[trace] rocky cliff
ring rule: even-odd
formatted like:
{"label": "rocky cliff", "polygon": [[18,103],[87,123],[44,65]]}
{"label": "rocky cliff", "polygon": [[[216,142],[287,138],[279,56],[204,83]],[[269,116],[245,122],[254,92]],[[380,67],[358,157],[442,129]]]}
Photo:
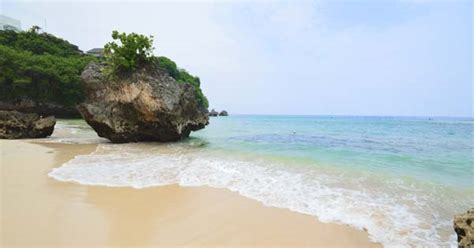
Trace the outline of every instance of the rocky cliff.
{"label": "rocky cliff", "polygon": [[68,118],[74,118],[81,117],[75,106],[67,106],[55,103],[49,102],[39,102],[26,98],[22,99],[18,99],[13,101],[0,100],[0,110],[11,111],[13,110],[21,112],[30,113],[34,113],[45,116],[53,115],[57,117]]}
{"label": "rocky cliff", "polygon": [[130,74],[113,77],[105,76],[104,66],[96,63],[91,63],[86,67],[81,76],[83,83],[86,99],[84,103],[80,104],[77,108],[88,124],[96,131],[99,136],[107,138],[116,143],[146,141],[176,141],[189,136],[190,132],[204,128],[208,123],[207,108],[198,101],[195,89],[191,84],[178,82],[165,71],[155,66],[143,67]]}
{"label": "rocky cliff", "polygon": [[46,137],[51,135],[54,129],[54,126],[56,122],[54,117],[50,116],[45,118],[33,113],[23,113],[16,111],[0,111],[0,139],[10,139],[33,138],[41,138]]}

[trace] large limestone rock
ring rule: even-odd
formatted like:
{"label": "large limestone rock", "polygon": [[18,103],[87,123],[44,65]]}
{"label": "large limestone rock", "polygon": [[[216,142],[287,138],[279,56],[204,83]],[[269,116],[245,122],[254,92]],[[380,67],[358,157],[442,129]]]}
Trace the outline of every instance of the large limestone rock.
{"label": "large limestone rock", "polygon": [[469,210],[468,209],[467,213],[456,215],[454,218],[454,229],[457,235],[458,245],[460,247],[465,248],[469,248],[474,247],[474,208],[473,208]]}
{"label": "large limestone rock", "polygon": [[85,120],[97,133],[100,137],[104,137],[116,143],[144,141],[175,141],[189,136],[190,132],[204,128],[208,123],[207,109],[198,101],[194,87],[190,84],[177,82],[164,71],[154,67],[142,68],[129,75],[123,75],[113,80],[103,74],[104,65],[92,63],[86,67],[81,76],[83,82],[86,99],[84,103],[80,104],[77,108]]}
{"label": "large limestone rock", "polygon": [[10,139],[33,138],[41,138],[49,136],[52,134],[56,121],[53,116],[43,118],[38,115],[34,113],[23,113],[16,111],[6,111],[0,110],[0,139]]}
{"label": "large limestone rock", "polygon": [[219,114],[219,116],[228,116],[228,112],[226,110],[222,110]]}

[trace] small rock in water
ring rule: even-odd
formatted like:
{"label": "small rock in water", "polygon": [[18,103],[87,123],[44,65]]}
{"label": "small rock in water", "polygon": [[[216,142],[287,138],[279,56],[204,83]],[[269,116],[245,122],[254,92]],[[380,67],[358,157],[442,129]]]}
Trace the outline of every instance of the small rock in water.
{"label": "small rock in water", "polygon": [[208,115],[212,117],[215,117],[219,115],[219,113],[213,109],[209,112],[209,114]]}
{"label": "small rock in water", "polygon": [[226,110],[222,110],[219,114],[219,116],[228,116],[228,112]]}
{"label": "small rock in water", "polygon": [[468,210],[467,213],[456,215],[454,218],[454,229],[457,235],[458,246],[464,248],[469,248],[474,247],[474,208]]}
{"label": "small rock in water", "polygon": [[33,138],[43,138],[49,136],[53,133],[56,122],[55,118],[53,116],[45,117],[46,118],[41,117],[37,114],[33,113],[23,113],[16,111],[0,111],[0,139],[10,139]]}

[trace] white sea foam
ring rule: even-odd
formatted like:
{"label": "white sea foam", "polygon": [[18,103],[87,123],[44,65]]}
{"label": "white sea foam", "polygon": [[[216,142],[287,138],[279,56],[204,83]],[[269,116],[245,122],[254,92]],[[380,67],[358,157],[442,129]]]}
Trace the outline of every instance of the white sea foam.
{"label": "white sea foam", "polygon": [[123,145],[101,144],[93,154],[78,156],[58,168],[52,170],[48,176],[61,181],[75,182],[88,185],[121,186],[140,188],[172,184],[178,184],[182,186],[206,186],[224,188],[238,192],[242,195],[260,201],[266,205],[290,209],[294,211],[315,216],[321,221],[347,224],[359,229],[366,228],[372,241],[380,242],[389,247],[421,246],[426,247],[456,245],[451,226],[451,220],[447,218],[445,213],[439,212],[433,204],[431,197],[418,189],[400,181],[393,181],[391,188],[376,187],[377,182],[361,175],[352,177],[339,173],[315,169],[290,166],[269,160],[244,158],[229,154],[220,154],[204,152],[200,149],[192,149],[177,145],[148,146],[140,144],[129,144]]}
{"label": "white sea foam", "polygon": [[40,142],[49,143],[79,144],[90,144],[107,143],[110,142],[106,139],[98,137],[96,133],[83,121],[77,121],[72,123],[62,120],[58,120],[55,126],[52,136],[46,139],[40,140]]}

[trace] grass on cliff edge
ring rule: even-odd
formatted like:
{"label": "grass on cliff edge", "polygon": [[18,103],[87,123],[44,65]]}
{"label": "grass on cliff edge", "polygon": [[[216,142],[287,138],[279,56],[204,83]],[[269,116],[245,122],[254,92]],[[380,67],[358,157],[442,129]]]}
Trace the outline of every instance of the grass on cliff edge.
{"label": "grass on cliff edge", "polygon": [[107,71],[111,76],[131,72],[143,66],[151,64],[157,64],[158,67],[168,72],[170,76],[174,78],[177,82],[184,83],[189,83],[194,86],[195,91],[198,101],[207,109],[209,105],[207,99],[204,95],[200,87],[200,79],[188,73],[186,70],[178,68],[175,62],[168,58],[164,57],[157,57],[153,56],[153,36],[146,36],[134,33],[127,34],[123,32],[113,31],[112,34],[113,41],[107,43],[104,47],[104,51],[105,61],[108,68]]}

